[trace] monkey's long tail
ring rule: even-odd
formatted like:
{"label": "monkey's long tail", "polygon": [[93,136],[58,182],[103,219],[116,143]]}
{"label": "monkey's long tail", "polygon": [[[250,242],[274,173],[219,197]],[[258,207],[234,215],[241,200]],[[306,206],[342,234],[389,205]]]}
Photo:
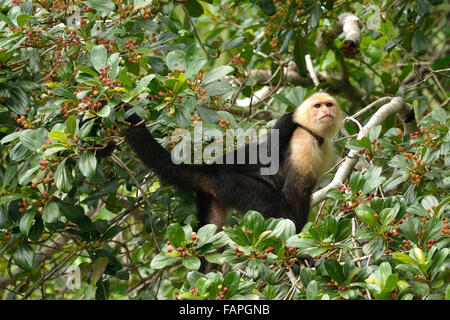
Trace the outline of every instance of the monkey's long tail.
{"label": "monkey's long tail", "polygon": [[156,173],[160,178],[168,183],[185,189],[197,191],[203,190],[207,179],[203,179],[209,174],[214,174],[214,168],[207,165],[203,165],[173,164],[170,153],[159,144],[149,132],[144,123],[135,125],[143,121],[140,117],[135,114],[126,119],[127,121],[134,124],[124,131],[126,140],[144,164]]}

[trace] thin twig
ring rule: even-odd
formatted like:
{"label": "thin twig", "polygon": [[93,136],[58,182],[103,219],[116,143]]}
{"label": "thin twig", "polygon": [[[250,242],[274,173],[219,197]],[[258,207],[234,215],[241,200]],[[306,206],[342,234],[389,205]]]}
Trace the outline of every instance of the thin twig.
{"label": "thin twig", "polygon": [[[138,189],[141,193],[144,200],[147,204],[150,211],[152,207],[152,206],[148,199],[145,195],[145,193],[141,187],[139,183],[134,176],[134,173],[119,159],[116,155],[112,154],[111,157],[113,160],[115,162],[120,166],[126,170]],[[156,234],[152,219],[149,219],[153,237],[154,239],[155,245],[159,253],[161,250],[158,244],[158,242],[156,238]]]}

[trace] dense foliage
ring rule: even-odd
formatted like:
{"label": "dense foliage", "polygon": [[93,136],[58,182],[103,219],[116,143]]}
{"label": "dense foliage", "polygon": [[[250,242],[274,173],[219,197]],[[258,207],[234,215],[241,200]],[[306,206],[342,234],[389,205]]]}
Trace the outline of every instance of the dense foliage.
{"label": "dense foliage", "polygon": [[[0,0],[0,294],[3,299],[396,299],[450,299],[449,272],[450,142],[448,106],[449,64],[449,5],[439,0],[330,1],[214,0],[197,1],[129,0]],[[361,126],[368,122],[376,108],[347,123],[336,140],[336,149],[342,158],[351,150],[359,150],[360,166],[338,189],[328,190],[327,199],[311,209],[309,222],[299,234],[290,220],[264,218],[258,212],[233,213],[220,233],[213,224],[198,228],[194,195],[163,184],[140,163],[122,138],[126,115],[123,105],[128,103],[149,125],[149,129],[169,151],[178,143],[168,138],[178,127],[192,132],[200,120],[204,128],[220,130],[271,127],[281,114],[293,110],[309,94],[323,88],[337,97],[345,116],[350,116],[378,98],[397,95],[413,106],[419,125],[416,132],[405,134],[394,113],[381,125],[372,127],[367,137],[356,139]],[[346,42],[337,18],[346,11],[358,16],[362,38],[350,51],[343,50]],[[206,274],[199,272],[201,257],[222,266]],[[111,140],[118,144],[111,157],[99,156]],[[298,254],[310,254],[315,260],[315,266],[297,262]],[[310,57],[320,84],[315,83],[304,56]],[[320,185],[325,186],[335,174],[333,169]],[[270,91],[263,97],[254,94],[265,87]],[[220,142],[206,136],[204,146]]]}

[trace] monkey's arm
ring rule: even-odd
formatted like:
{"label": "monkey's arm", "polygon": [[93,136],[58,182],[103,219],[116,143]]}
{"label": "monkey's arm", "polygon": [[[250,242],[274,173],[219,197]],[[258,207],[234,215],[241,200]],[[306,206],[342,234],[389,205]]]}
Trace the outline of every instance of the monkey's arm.
{"label": "monkey's arm", "polygon": [[170,153],[159,144],[150,133],[140,117],[134,114],[126,118],[132,125],[125,130],[125,139],[140,159],[147,167],[151,169],[161,178],[171,184],[185,189],[197,191],[203,191],[211,188],[208,177],[215,175],[215,167],[206,165],[193,165],[181,164],[177,165],[172,162]]}

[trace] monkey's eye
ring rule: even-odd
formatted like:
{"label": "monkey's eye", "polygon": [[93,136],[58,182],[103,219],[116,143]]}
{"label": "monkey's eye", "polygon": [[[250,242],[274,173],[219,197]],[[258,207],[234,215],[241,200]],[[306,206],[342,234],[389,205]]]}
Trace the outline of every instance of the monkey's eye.
{"label": "monkey's eye", "polygon": [[313,106],[316,108],[320,108],[321,104],[318,104],[318,103]]}
{"label": "monkey's eye", "polygon": [[333,103],[330,102],[325,105],[328,107],[334,106],[333,105]]}

